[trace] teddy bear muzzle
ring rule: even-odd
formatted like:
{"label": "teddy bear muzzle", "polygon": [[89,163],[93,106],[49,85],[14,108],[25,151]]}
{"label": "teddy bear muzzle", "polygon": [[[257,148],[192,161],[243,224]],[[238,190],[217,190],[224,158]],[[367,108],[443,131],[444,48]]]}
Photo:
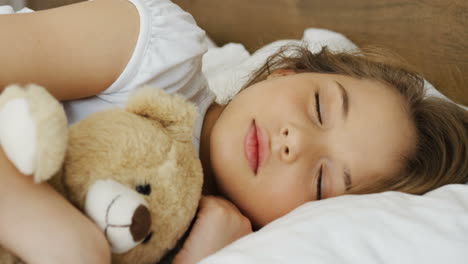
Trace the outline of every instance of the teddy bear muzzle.
{"label": "teddy bear muzzle", "polygon": [[85,206],[85,212],[99,227],[104,233],[111,247],[113,253],[119,254],[124,253],[132,249],[141,243],[150,232],[151,224],[151,215],[148,209],[148,204],[141,194],[113,180],[98,180],[89,189],[86,195]]}

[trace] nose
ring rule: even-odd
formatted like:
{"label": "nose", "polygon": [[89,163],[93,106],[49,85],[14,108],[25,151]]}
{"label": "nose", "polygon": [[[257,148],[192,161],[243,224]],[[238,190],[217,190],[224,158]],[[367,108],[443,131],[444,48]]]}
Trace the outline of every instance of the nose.
{"label": "nose", "polygon": [[287,127],[283,127],[280,132],[280,139],[281,137],[279,151],[280,159],[285,162],[289,163],[295,161],[300,154],[301,148],[300,136],[296,130],[289,126]]}
{"label": "nose", "polygon": [[278,148],[280,160],[286,163],[290,163],[296,161],[300,157],[305,155],[308,149],[313,149],[311,145],[311,135],[303,129],[289,125],[282,128],[280,132]]}
{"label": "nose", "polygon": [[130,231],[134,241],[137,242],[143,240],[149,232],[150,231],[151,223],[151,216],[149,211],[146,206],[142,205],[140,205],[135,211],[132,218],[132,222],[130,227]]}

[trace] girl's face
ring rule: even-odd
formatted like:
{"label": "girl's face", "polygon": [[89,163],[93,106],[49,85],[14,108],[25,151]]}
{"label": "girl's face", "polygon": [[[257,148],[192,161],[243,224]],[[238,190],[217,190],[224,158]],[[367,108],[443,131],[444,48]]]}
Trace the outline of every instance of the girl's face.
{"label": "girl's face", "polygon": [[397,172],[402,164],[401,157],[412,150],[415,140],[415,130],[403,106],[403,100],[394,89],[379,82],[334,74],[296,73],[289,71],[277,71],[266,80],[253,85],[240,92],[223,110],[212,129],[210,140],[210,153],[211,165],[219,188],[257,226],[262,226],[283,215],[305,202],[342,195],[353,185],[368,183]]}

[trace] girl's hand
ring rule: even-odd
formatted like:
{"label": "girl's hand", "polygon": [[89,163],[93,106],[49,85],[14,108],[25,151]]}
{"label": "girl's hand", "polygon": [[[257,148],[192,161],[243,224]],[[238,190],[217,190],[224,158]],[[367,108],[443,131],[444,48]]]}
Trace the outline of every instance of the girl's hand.
{"label": "girl's hand", "polygon": [[200,202],[200,208],[192,230],[184,244],[182,250],[176,255],[173,264],[188,264],[195,263],[219,250],[227,245],[244,236],[252,233],[252,227],[250,221],[243,215],[240,212],[234,204],[220,197],[208,196],[203,196]]}

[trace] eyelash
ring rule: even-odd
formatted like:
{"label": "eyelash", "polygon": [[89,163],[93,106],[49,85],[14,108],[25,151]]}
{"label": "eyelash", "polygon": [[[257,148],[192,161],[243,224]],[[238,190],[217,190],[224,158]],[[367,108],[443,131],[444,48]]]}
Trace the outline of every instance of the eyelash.
{"label": "eyelash", "polygon": [[322,198],[322,170],[323,166],[321,166],[319,170],[319,175],[317,181],[317,200],[321,200]]}
{"label": "eyelash", "polygon": [[321,115],[320,100],[319,95],[320,94],[316,93],[315,94],[316,110],[318,118],[320,124],[322,124],[322,119]]}
{"label": "eyelash", "polygon": [[[322,171],[323,165],[322,165],[319,170],[319,175],[317,179],[317,200],[321,200],[322,198]],[[320,124],[322,124],[322,122],[320,102],[319,94],[317,93],[315,93],[316,112],[317,112],[318,119]]]}

